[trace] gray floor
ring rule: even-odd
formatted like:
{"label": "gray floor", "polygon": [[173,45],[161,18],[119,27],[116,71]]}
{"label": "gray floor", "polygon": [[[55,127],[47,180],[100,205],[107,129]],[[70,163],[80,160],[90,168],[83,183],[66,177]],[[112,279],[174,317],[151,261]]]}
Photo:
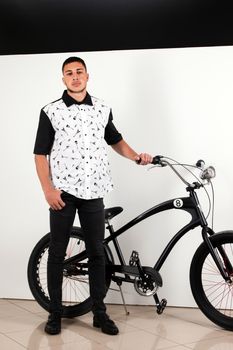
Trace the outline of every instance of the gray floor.
{"label": "gray floor", "polygon": [[47,313],[34,301],[0,299],[0,350],[21,350],[26,349],[35,350],[39,349],[68,350],[114,350],[118,349],[123,350],[146,350],[159,349],[182,350],[192,349],[199,350],[233,350],[233,333],[228,331],[223,330],[216,326],[203,316],[198,309],[182,308],[175,308],[167,307],[163,315],[157,315],[153,306],[128,306],[130,314],[126,315],[121,305],[108,305],[108,313],[117,324],[120,330],[119,336],[111,336],[103,334],[100,330],[92,327],[92,317],[91,313],[85,315],[79,318],[62,320],[62,333],[55,336],[46,335],[43,330],[45,322],[47,318]]}

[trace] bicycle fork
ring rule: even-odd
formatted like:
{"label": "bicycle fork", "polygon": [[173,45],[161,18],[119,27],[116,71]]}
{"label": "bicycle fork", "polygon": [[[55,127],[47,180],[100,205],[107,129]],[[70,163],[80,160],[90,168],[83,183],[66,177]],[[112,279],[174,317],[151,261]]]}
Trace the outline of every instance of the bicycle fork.
{"label": "bicycle fork", "polygon": [[[215,248],[213,246],[209,237],[210,236],[214,235],[214,234],[213,230],[208,227],[203,227],[202,231],[202,235],[203,239],[206,244],[213,259],[216,265],[224,280],[228,283],[232,283],[231,277],[230,276],[233,272],[233,268],[231,263],[228,258],[223,247]],[[221,255],[222,258],[226,268],[224,268],[220,255]]]}

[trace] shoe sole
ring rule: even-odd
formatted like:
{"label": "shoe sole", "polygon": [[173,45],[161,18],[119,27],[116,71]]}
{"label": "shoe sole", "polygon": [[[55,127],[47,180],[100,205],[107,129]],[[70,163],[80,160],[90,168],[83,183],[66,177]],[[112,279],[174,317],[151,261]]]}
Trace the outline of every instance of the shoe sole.
{"label": "shoe sole", "polygon": [[119,331],[118,329],[114,331],[113,332],[104,330],[99,324],[99,323],[94,322],[93,325],[95,328],[100,328],[101,329],[103,333],[110,335],[116,335],[120,332]]}
{"label": "shoe sole", "polygon": [[56,335],[62,332],[61,331],[61,330],[52,331],[46,328],[44,330],[47,334],[52,335]]}

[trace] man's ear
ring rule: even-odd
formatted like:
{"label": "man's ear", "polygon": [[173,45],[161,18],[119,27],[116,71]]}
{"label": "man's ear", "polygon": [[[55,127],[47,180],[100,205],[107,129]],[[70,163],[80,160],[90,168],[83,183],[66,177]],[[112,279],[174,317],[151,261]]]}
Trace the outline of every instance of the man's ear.
{"label": "man's ear", "polygon": [[62,80],[65,85],[64,78],[65,77],[62,77]]}

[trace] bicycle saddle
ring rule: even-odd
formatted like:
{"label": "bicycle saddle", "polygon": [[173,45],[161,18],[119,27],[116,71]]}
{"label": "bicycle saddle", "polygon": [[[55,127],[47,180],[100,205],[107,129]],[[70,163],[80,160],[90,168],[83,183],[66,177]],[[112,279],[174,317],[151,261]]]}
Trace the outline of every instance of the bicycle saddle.
{"label": "bicycle saddle", "polygon": [[121,207],[110,207],[112,208],[108,208],[104,209],[105,215],[105,221],[107,224],[107,221],[111,219],[115,216],[122,212],[123,210],[123,208]]}

